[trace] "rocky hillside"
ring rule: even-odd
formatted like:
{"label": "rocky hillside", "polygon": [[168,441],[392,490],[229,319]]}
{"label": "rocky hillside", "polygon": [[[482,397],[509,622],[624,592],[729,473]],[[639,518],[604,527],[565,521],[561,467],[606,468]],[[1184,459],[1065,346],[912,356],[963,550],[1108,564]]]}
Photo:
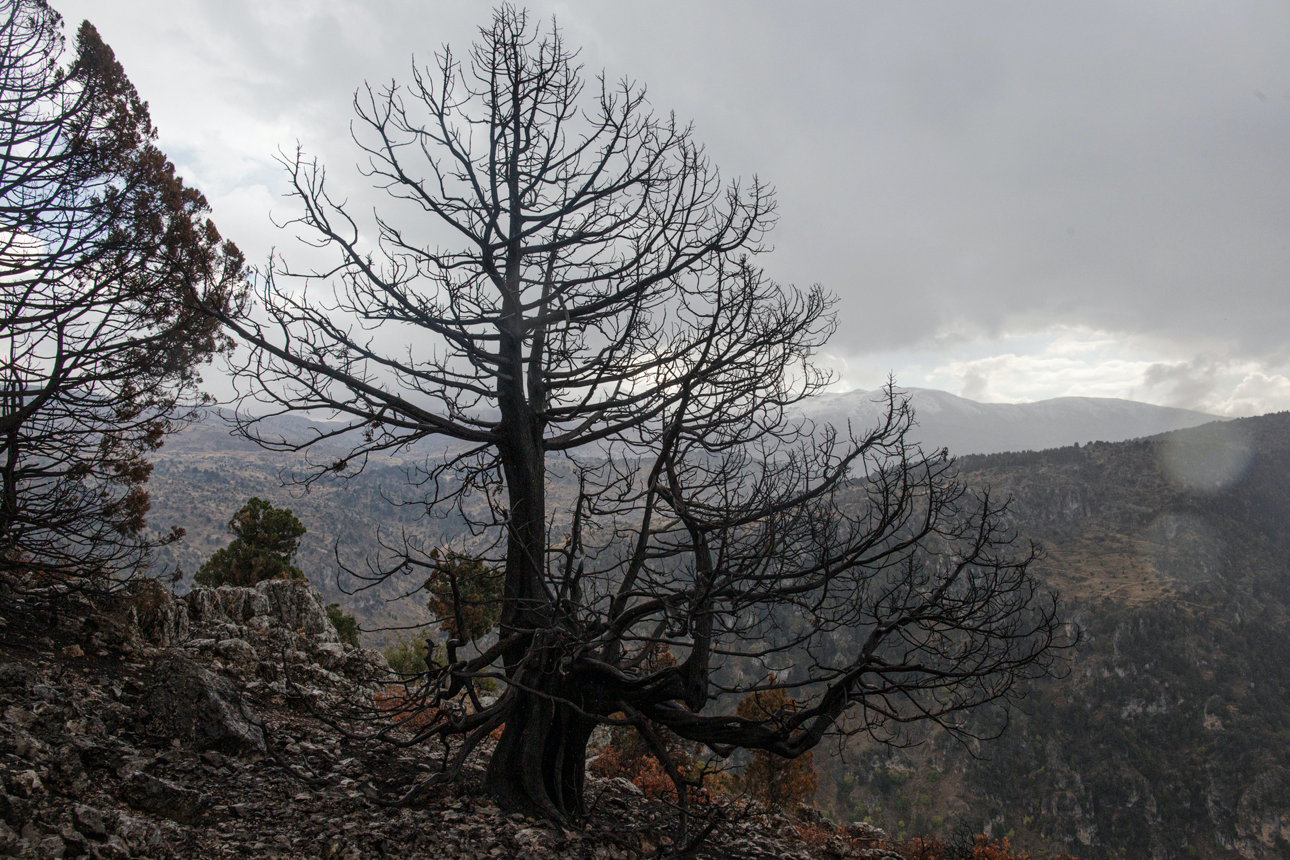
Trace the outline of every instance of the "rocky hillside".
{"label": "rocky hillside", "polygon": [[959,463],[971,484],[1014,495],[1014,524],[1047,552],[1039,572],[1065,596],[1068,616],[1084,630],[1084,642],[1070,654],[1062,677],[1036,684],[1000,739],[966,749],[938,735],[925,735],[921,746],[902,751],[856,744],[844,761],[832,760],[820,796],[837,813],[912,832],[949,828],[955,818],[1033,848],[1058,847],[1092,857],[1210,858],[1282,858],[1290,856],[1290,474],[1290,414],[1284,413],[1185,430],[1146,440],[961,459]]}
{"label": "rocky hillside", "polygon": [[[635,860],[672,854],[675,811],[665,800],[649,798],[625,779],[589,779],[590,818],[579,831],[554,829],[540,821],[502,813],[478,789],[486,743],[460,784],[410,792],[439,767],[444,750],[401,746],[345,735],[318,715],[338,716],[340,701],[376,703],[393,688],[377,682],[388,669],[379,653],[340,644],[327,619],[320,594],[306,582],[270,581],[253,588],[194,589],[178,601],[155,582],[144,582],[131,593],[97,605],[74,594],[43,600],[0,598],[0,856],[34,858],[88,857],[100,860],[258,857],[300,860],[523,858],[533,860]],[[814,813],[803,819],[767,813],[755,806],[717,800],[709,810],[718,824],[692,857],[815,860],[847,858],[899,859],[868,826],[834,827]]]}

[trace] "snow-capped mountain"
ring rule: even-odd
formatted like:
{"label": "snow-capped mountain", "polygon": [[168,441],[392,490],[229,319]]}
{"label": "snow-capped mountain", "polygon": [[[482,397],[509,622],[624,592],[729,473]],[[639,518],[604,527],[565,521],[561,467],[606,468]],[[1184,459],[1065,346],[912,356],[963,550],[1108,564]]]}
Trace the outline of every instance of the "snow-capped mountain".
{"label": "snow-capped mountain", "polygon": [[[1113,398],[1067,397],[1017,404],[975,402],[940,390],[911,388],[898,390],[910,397],[917,423],[911,438],[928,449],[948,447],[952,455],[980,454],[1053,448],[1095,441],[1115,442],[1191,427],[1222,419],[1206,413]],[[852,391],[813,399],[802,407],[801,413],[815,422],[845,429],[848,419],[857,435],[875,424],[883,410],[882,391]]]}

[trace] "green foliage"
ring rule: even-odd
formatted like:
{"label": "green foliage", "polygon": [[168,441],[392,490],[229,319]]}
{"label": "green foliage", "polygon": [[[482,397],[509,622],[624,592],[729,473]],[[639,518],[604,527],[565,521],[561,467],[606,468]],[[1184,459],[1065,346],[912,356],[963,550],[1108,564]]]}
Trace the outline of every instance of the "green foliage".
{"label": "green foliage", "polygon": [[414,635],[406,637],[401,633],[396,633],[396,638],[386,643],[383,652],[391,669],[399,675],[410,676],[427,671],[426,655],[427,651],[427,644],[424,638]]}
{"label": "green foliage", "polygon": [[359,628],[358,623],[354,616],[344,613],[338,603],[332,603],[325,606],[328,617],[336,631],[341,642],[359,648]]}
{"label": "green foliage", "polygon": [[222,585],[251,586],[270,578],[304,578],[302,571],[292,563],[306,530],[290,509],[278,508],[257,497],[252,497],[228,522],[227,531],[235,537],[229,545],[215,552],[193,577],[198,584],[214,587]]}
{"label": "green foliage", "polygon": [[456,551],[433,549],[430,554],[436,565],[424,588],[431,594],[427,605],[439,621],[441,630],[464,642],[472,642],[489,633],[500,621],[502,603],[503,577],[501,572],[485,565],[480,559]]}
{"label": "green foliage", "polygon": [[908,772],[890,768],[876,767],[871,777],[871,785],[883,794],[889,793],[903,785],[911,777]]}

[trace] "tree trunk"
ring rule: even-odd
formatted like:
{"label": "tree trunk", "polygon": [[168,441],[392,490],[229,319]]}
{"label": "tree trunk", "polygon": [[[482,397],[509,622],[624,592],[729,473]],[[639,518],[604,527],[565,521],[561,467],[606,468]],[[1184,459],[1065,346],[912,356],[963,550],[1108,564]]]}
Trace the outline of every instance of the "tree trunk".
{"label": "tree trunk", "polygon": [[17,525],[18,503],[16,472],[18,457],[19,429],[15,425],[6,435],[4,452],[6,460],[0,470],[0,553],[6,552],[11,540],[10,532]]}
{"label": "tree trunk", "polygon": [[528,690],[512,688],[513,703],[507,714],[505,729],[486,770],[484,788],[503,810],[516,811],[562,824],[576,823],[585,816],[584,795],[586,749],[596,723],[566,701],[582,707],[586,700],[569,680],[546,674],[546,689],[532,687]]}
{"label": "tree trunk", "polygon": [[514,446],[517,450],[503,450],[503,469],[508,491],[506,575],[501,623],[504,636],[515,630],[543,630],[550,620],[551,598],[545,586],[544,567],[546,551],[545,482],[544,456],[536,444]]}

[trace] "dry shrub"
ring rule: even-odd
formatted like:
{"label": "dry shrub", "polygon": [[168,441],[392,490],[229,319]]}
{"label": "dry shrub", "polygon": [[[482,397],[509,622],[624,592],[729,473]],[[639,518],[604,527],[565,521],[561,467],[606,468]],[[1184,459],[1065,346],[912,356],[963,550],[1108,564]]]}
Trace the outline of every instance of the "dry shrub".
{"label": "dry shrub", "polygon": [[803,823],[795,826],[799,834],[806,844],[814,848],[822,848],[831,836],[842,835],[842,830],[826,827],[812,823]]}
{"label": "dry shrub", "polygon": [[[895,849],[907,860],[992,860],[1040,860],[1029,852],[1019,851],[1012,848],[1007,838],[1002,838],[991,841],[987,836],[978,834],[970,847],[965,846],[967,850],[951,854],[939,838],[927,839],[915,838]],[[1044,860],[1078,860],[1070,854],[1048,855]]]}
{"label": "dry shrub", "polygon": [[629,735],[627,730],[620,731],[616,727],[609,745],[588,767],[592,774],[604,778],[623,778],[632,782],[648,797],[676,800],[675,787],[663,767],[633,732]]}
{"label": "dry shrub", "polygon": [[414,731],[418,731],[433,724],[440,719],[442,713],[441,709],[420,707],[416,705],[414,698],[409,696],[398,687],[390,685],[384,693],[377,693],[373,700],[376,708],[398,726]]}

